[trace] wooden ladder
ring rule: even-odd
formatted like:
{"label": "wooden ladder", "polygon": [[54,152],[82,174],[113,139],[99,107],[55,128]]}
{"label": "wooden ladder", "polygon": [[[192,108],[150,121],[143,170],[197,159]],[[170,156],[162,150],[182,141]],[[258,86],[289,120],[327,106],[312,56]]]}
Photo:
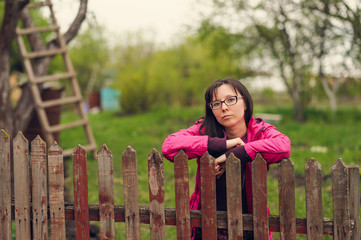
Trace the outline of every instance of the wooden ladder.
{"label": "wooden ladder", "polygon": [[[26,9],[30,9],[44,7],[49,7],[50,11],[50,15],[52,22],[49,26],[44,27],[22,28],[16,28],[17,40],[20,50],[24,67],[26,71],[32,95],[35,102],[35,109],[46,141],[49,147],[54,141],[54,134],[70,128],[83,127],[87,140],[87,145],[83,146],[86,151],[92,151],[95,156],[96,145],[89,123],[86,113],[82,104],[82,95],[71,60],[67,51],[66,43],[58,25],[53,10],[51,0],[46,0],[46,1],[35,3],[31,3],[26,6]],[[56,55],[61,55],[63,60],[66,71],[63,73],[59,73],[51,75],[40,76],[36,76],[33,70],[31,61],[38,58],[45,57],[53,57]],[[41,33],[43,32],[54,32],[56,36],[58,44],[58,48],[32,52],[30,49],[28,52],[23,36],[35,33]],[[46,113],[46,108],[65,105],[67,104],[75,107],[75,111],[79,119],[73,122],[65,124],[50,125],[48,117]],[[44,82],[56,82],[60,83],[61,80],[69,81],[72,91],[72,95],[56,99],[43,101],[41,95],[41,87]],[[66,149],[62,152],[64,156],[69,156],[73,154],[73,149]]]}

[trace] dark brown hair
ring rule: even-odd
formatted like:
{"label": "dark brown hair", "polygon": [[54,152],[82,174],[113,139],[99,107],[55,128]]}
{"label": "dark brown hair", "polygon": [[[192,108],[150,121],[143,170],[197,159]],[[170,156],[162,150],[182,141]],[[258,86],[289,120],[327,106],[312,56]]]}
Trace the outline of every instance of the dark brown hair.
{"label": "dark brown hair", "polygon": [[234,90],[243,96],[243,101],[244,99],[246,105],[245,116],[245,120],[247,127],[253,113],[253,102],[252,98],[250,94],[244,85],[239,81],[233,78],[229,77],[224,79],[219,79],[209,86],[205,93],[205,115],[202,122],[200,129],[200,133],[203,135],[207,135],[211,137],[224,137],[224,127],[218,122],[213,113],[211,107],[210,109],[210,104],[213,99],[213,97],[217,88],[225,84],[231,85]]}

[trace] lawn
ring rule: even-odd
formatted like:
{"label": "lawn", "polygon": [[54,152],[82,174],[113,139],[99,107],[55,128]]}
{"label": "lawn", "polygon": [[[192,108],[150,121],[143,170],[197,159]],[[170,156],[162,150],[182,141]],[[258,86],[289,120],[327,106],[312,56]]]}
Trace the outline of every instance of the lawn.
{"label": "lawn", "polygon": [[[306,217],[304,186],[304,172],[305,164],[311,157],[316,159],[322,166],[323,184],[323,209],[324,217],[332,218],[331,179],[329,178],[332,164],[340,157],[347,164],[355,164],[360,165],[361,159],[361,139],[359,133],[361,126],[361,109],[342,107],[335,117],[324,110],[311,109],[306,111],[306,122],[301,124],[294,121],[292,117],[292,108],[268,108],[260,107],[255,109],[255,113],[260,112],[277,113],[282,115],[282,121],[274,124],[280,131],[289,136],[292,143],[292,153],[290,159],[294,162],[296,181],[296,217]],[[115,204],[123,204],[123,196],[121,166],[121,155],[128,145],[136,150],[138,162],[139,196],[140,205],[148,205],[148,188],[147,157],[153,148],[160,152],[162,143],[165,137],[181,128],[186,128],[195,122],[203,113],[203,108],[197,107],[184,109],[177,107],[172,108],[160,107],[146,113],[137,115],[124,115],[114,112],[103,112],[89,116],[92,129],[99,148],[103,143],[113,152],[114,172],[114,180]],[[165,208],[175,208],[173,164],[164,159],[165,177]],[[272,214],[278,214],[278,189],[277,166],[272,166],[268,178],[268,191],[269,203]],[[94,158],[88,153],[88,173],[89,203],[98,204],[97,185],[97,164]],[[84,136],[80,130],[61,133],[61,146],[65,149],[75,147],[79,144],[85,144]],[[196,161],[189,161],[190,192],[193,193],[196,168]],[[117,239],[124,239],[124,223],[116,223]],[[168,226],[166,239],[176,239],[175,227]],[[142,239],[149,239],[148,225],[142,225]],[[72,113],[65,113],[62,122],[71,121]],[[71,177],[71,161],[67,160],[67,164]],[[73,180],[69,177],[66,184],[71,187]],[[305,236],[299,235],[297,239],[305,239]],[[279,235],[275,234],[274,239],[279,239]]]}

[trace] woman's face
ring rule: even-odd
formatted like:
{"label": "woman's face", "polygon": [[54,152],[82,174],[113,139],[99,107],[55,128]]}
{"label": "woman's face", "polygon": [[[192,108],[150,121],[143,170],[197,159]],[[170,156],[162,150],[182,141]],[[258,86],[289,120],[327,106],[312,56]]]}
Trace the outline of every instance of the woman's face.
{"label": "woman's face", "polygon": [[[235,126],[242,126],[245,122],[244,115],[246,108],[245,101],[240,97],[235,105],[228,106],[223,102],[221,108],[212,111],[218,122],[226,128],[231,128]],[[215,90],[215,93],[213,97],[212,102],[217,101],[223,101],[228,98],[234,96],[238,96],[242,97],[240,93],[234,90],[232,86],[228,84],[223,84]]]}

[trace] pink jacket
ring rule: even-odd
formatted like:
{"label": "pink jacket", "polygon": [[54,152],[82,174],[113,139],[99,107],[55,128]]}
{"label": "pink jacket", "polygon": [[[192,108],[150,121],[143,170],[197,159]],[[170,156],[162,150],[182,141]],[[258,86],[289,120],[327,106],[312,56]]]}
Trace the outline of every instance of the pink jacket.
{"label": "pink jacket", "polygon": [[[285,158],[289,158],[291,146],[289,138],[285,135],[280,133],[275,127],[265,122],[261,119],[255,119],[252,117],[248,123],[247,134],[247,141],[244,146],[239,146],[227,151],[225,147],[226,136],[224,139],[223,144],[219,144],[223,140],[216,138],[213,139],[218,139],[218,144],[210,144],[216,142],[207,136],[199,134],[199,128],[201,124],[199,121],[195,124],[187,129],[182,129],[177,132],[167,136],[163,144],[162,149],[164,157],[173,162],[175,156],[181,149],[188,155],[189,159],[197,158],[198,167],[196,177],[195,191],[190,198],[190,210],[200,210],[200,178],[199,159],[207,150],[210,153],[220,151],[228,156],[232,151],[240,160],[247,160],[245,175],[245,186],[247,201],[248,211],[253,214],[252,203],[252,183],[251,162],[255,157],[257,153],[261,153],[262,157],[266,160],[269,168],[269,164],[276,163]],[[215,145],[217,149],[210,149],[210,145],[214,148]],[[270,239],[272,239],[272,234],[270,234]]]}

